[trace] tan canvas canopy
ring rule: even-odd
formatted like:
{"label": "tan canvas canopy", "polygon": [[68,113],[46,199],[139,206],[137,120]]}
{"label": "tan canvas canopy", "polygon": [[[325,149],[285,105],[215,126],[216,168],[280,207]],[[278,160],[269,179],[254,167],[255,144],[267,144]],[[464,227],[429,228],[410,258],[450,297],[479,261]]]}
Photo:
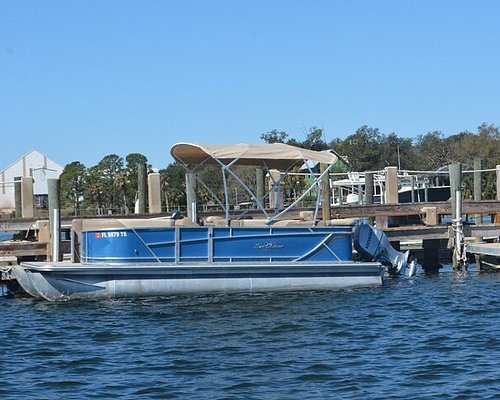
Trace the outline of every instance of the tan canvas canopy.
{"label": "tan canvas canopy", "polygon": [[180,142],[174,145],[171,150],[171,154],[174,159],[184,164],[193,165],[193,164],[210,163],[222,162],[224,164],[228,164],[235,160],[237,165],[262,165],[264,161],[268,168],[287,170],[298,162],[308,160],[326,164],[334,164],[338,158],[336,154],[329,152],[320,152],[296,147],[281,143],[251,145],[247,144],[221,145],[212,145],[185,143]]}

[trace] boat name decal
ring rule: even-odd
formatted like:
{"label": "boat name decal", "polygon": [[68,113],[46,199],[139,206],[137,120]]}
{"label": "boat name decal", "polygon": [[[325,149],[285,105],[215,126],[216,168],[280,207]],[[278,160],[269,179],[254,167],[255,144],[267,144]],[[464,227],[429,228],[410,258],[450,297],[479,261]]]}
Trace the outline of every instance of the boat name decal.
{"label": "boat name decal", "polygon": [[276,243],[272,243],[271,242],[267,243],[263,243],[265,244],[259,243],[255,244],[254,247],[255,250],[261,250],[276,249],[280,249],[285,247],[284,245]]}
{"label": "boat name decal", "polygon": [[96,232],[95,234],[95,238],[99,239],[100,238],[110,238],[127,237],[127,232],[125,231],[112,231],[108,232]]}

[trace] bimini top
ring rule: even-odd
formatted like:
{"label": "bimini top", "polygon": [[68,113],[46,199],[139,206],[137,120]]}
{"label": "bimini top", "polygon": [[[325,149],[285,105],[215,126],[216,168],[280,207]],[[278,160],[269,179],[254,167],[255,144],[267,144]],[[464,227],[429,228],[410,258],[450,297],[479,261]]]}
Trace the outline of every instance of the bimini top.
{"label": "bimini top", "polygon": [[228,164],[236,160],[234,164],[241,165],[263,165],[263,161],[268,168],[273,169],[287,170],[297,163],[308,160],[326,164],[334,164],[338,159],[337,155],[331,152],[320,152],[301,148],[281,143],[249,145],[251,144],[218,145],[210,144],[211,145],[186,143],[181,142],[174,145],[171,149],[171,154],[174,159],[184,164],[193,165],[204,163],[218,163]]}

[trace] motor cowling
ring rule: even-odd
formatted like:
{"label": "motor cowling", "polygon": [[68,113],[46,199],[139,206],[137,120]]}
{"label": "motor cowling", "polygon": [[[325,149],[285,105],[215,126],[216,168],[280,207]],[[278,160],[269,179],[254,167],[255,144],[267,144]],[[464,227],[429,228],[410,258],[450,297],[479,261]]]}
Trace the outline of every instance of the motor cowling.
{"label": "motor cowling", "polygon": [[364,259],[369,261],[374,260],[378,261],[389,268],[390,272],[401,274],[410,277],[415,275],[416,269],[415,262],[408,263],[409,251],[403,252],[399,252],[393,248],[384,232],[367,224],[361,224],[356,227],[354,234],[354,247],[360,256]]}

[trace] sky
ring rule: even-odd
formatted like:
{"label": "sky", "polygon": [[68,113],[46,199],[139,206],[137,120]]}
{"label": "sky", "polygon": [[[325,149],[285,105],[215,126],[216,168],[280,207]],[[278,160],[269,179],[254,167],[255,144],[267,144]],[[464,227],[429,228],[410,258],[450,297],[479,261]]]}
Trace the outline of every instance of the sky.
{"label": "sky", "polygon": [[436,130],[448,136],[466,130],[475,132],[481,123],[500,125],[500,1],[489,0],[392,0],[225,1],[155,0],[17,1],[0,0],[0,169],[34,148],[63,166],[71,161],[79,161],[90,167],[109,154],[142,153],[155,168],[164,168],[171,162],[170,149],[175,142],[216,143],[261,143],[260,135],[277,128],[292,137],[302,141],[311,126],[323,128],[326,141],[350,135],[364,124],[384,132],[412,138]]}

